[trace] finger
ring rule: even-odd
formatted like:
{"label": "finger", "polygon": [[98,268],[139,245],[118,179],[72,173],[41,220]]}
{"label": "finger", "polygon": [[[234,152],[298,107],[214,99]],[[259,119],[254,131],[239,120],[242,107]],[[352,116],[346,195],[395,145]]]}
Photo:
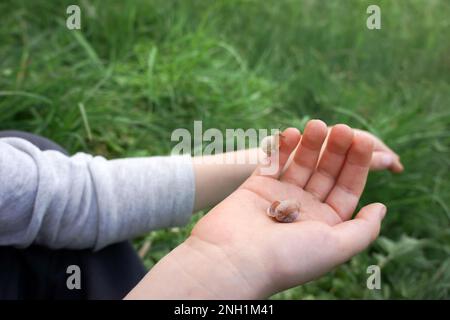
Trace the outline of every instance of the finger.
{"label": "finger", "polygon": [[401,164],[400,158],[396,153],[392,152],[391,155],[393,158],[393,160],[392,164],[387,168],[391,171],[395,173],[399,173],[403,172],[404,168],[402,162]]}
{"label": "finger", "polygon": [[[371,170],[381,170],[388,169],[395,173],[401,173],[404,169],[400,159],[400,156],[395,152],[388,146],[379,138],[373,134],[369,133],[374,142],[374,155],[379,152],[391,155],[393,158],[391,164],[387,166],[382,164],[383,160],[385,163],[392,160],[384,159],[373,159],[373,164],[371,164]],[[359,129],[354,129],[355,131],[360,132],[366,132]]]}
{"label": "finger", "polygon": [[306,126],[301,140],[300,145],[297,149],[292,161],[289,166],[283,174],[280,180],[292,183],[302,188],[304,187],[316,168],[322,145],[327,135],[328,130],[326,124],[320,120],[310,120]]}
{"label": "finger", "polygon": [[[396,156],[398,156],[399,155],[395,152],[388,146],[379,138],[376,135],[369,133],[373,139],[374,141],[374,150],[377,151],[383,151],[391,153]],[[364,132],[363,130],[362,132]]]}
{"label": "finger", "polygon": [[403,171],[403,167],[401,163],[400,162],[399,157],[393,153],[388,151],[374,151],[371,162],[370,167],[371,170],[376,171],[384,170],[388,169],[394,172],[399,172]]}
{"label": "finger", "polygon": [[346,155],[353,141],[353,130],[346,125],[340,124],[333,127],[331,130],[328,138],[326,147],[320,159],[319,164],[311,177],[305,186],[305,190],[316,196],[321,202],[325,199],[335,184],[346,158]]}
{"label": "finger", "polygon": [[395,160],[393,165],[389,168],[392,172],[396,173],[400,173],[404,171],[404,167],[402,163],[401,162],[400,157],[397,156],[396,160]]}
{"label": "finger", "polygon": [[263,163],[259,165],[253,174],[256,175],[261,175],[271,177],[278,178],[290,156],[297,146],[300,140],[301,135],[299,130],[295,128],[288,128],[282,132],[279,138],[279,147],[278,152],[276,152],[267,158],[263,159]]}
{"label": "finger", "polygon": [[362,208],[354,219],[338,224],[333,227],[333,231],[336,236],[339,249],[336,253],[340,254],[338,258],[340,263],[347,261],[350,258],[363,250],[378,237],[382,221],[386,213],[386,207],[380,203],[373,203]]}
{"label": "finger", "polygon": [[358,133],[354,135],[352,144],[346,158],[345,162],[337,180],[336,183],[330,192],[325,201],[329,205],[338,213],[342,220],[348,220],[353,213],[358,203],[366,182],[373,150],[373,141],[367,134]]}

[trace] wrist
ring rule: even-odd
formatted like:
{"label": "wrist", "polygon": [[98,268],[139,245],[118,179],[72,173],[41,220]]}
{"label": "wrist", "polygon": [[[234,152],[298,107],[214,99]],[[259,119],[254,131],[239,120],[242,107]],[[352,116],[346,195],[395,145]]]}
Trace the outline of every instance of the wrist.
{"label": "wrist", "polygon": [[156,264],[144,278],[130,293],[126,298],[133,299],[255,299],[267,297],[269,294],[262,284],[265,282],[243,271],[244,265],[230,253],[218,246],[191,236]]}
{"label": "wrist", "polygon": [[235,257],[231,252],[222,247],[201,239],[195,236],[191,236],[181,245],[177,249],[179,250],[177,260],[184,261],[183,266],[186,275],[193,280],[198,287],[204,289],[199,291],[200,298],[213,299],[255,299],[258,295],[258,288],[252,283],[242,271],[241,261]]}

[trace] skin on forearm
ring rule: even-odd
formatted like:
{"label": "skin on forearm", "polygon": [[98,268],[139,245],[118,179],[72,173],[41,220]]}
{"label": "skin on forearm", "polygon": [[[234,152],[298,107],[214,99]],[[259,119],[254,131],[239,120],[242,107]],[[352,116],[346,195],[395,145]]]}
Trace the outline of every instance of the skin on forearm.
{"label": "skin on forearm", "polygon": [[261,294],[267,290],[255,288],[247,283],[247,279],[244,279],[237,266],[233,264],[223,250],[212,244],[197,239],[192,236],[172,251],[155,265],[151,270],[124,299],[245,299],[263,298]]}
{"label": "skin on forearm", "polygon": [[194,211],[204,209],[215,205],[224,199],[243,183],[252,173],[256,168],[258,156],[261,156],[261,151],[258,149],[248,149],[239,151],[207,156],[193,158],[193,163],[195,178],[195,198]]}

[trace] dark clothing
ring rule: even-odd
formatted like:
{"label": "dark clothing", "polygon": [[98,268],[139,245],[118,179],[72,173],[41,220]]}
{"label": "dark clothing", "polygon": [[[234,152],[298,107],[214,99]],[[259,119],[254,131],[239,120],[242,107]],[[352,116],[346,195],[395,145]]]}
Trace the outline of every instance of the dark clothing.
{"label": "dark clothing", "polygon": [[[129,242],[120,242],[106,247],[96,252],[89,250],[69,250],[65,249],[53,250],[37,245],[33,245],[24,249],[9,247],[0,247],[0,299],[122,299],[142,278],[146,272],[145,268],[132,246]],[[28,133],[17,131],[0,131],[0,137],[14,137],[21,138],[30,142],[42,150],[57,150],[67,155],[67,151],[55,143],[45,138]],[[78,266],[80,271],[81,289],[68,289],[67,280],[74,272],[67,272],[67,268],[72,265]]]}

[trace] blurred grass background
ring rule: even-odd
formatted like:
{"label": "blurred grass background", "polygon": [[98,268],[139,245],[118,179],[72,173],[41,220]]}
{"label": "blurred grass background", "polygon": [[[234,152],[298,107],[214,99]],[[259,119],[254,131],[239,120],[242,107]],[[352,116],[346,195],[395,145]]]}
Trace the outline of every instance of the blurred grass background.
{"label": "blurred grass background", "polygon": [[[115,157],[167,154],[174,145],[170,140],[171,131],[181,127],[192,128],[194,120],[202,120],[205,128],[271,128],[293,126],[301,128],[308,118],[320,118],[331,124],[342,122],[374,132],[400,153],[406,169],[404,174],[395,176],[387,172],[372,174],[361,204],[378,201],[388,204],[389,212],[383,224],[382,235],[371,248],[319,280],[274,296],[278,299],[358,298],[450,298],[450,178],[449,174],[450,150],[450,2],[445,0],[341,1],[284,0],[280,1],[232,0],[208,1],[169,0],[89,1],[2,0],[0,6],[0,129],[20,129],[47,136],[73,152],[81,151]],[[135,241],[137,249],[148,243],[144,261],[149,268],[185,238],[200,213],[193,217],[191,225],[185,228],[157,231]],[[77,3],[82,9],[82,31],[69,31],[65,26],[66,6]],[[374,32],[366,28],[366,9],[369,4],[379,4],[382,14],[382,29]],[[366,289],[366,267],[376,263],[382,268],[382,290]]]}

